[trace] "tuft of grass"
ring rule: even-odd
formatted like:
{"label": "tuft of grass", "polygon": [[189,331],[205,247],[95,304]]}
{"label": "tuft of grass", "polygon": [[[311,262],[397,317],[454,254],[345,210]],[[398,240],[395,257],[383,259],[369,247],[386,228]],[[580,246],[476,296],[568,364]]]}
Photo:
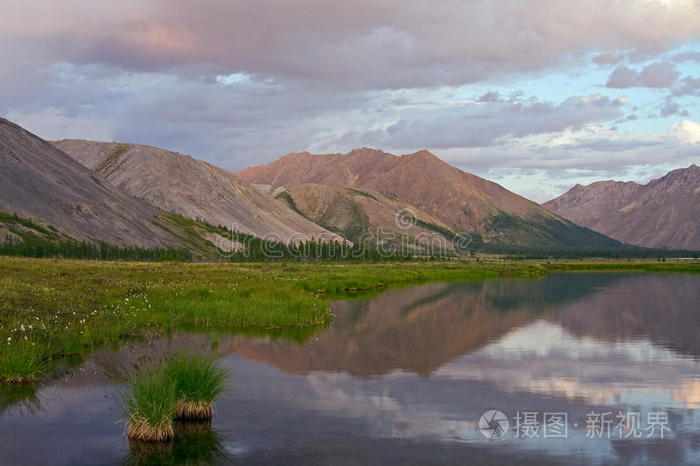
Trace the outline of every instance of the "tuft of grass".
{"label": "tuft of grass", "polygon": [[24,384],[36,382],[44,369],[45,365],[43,352],[40,347],[26,343],[21,343],[12,345],[6,344],[0,353],[0,382],[8,384]]}
{"label": "tuft of grass", "polygon": [[156,370],[136,380],[131,385],[129,393],[123,395],[127,437],[132,441],[149,442],[166,442],[172,440],[174,433],[172,419],[176,404],[176,386],[174,381],[167,376],[163,370]]}
{"label": "tuft of grass", "polygon": [[224,390],[226,381],[226,374],[216,363],[213,359],[198,355],[192,355],[188,356],[180,354],[167,361],[163,369],[166,377],[174,382],[177,400],[173,418],[180,421],[200,421],[212,419],[213,414],[213,403],[216,398]]}

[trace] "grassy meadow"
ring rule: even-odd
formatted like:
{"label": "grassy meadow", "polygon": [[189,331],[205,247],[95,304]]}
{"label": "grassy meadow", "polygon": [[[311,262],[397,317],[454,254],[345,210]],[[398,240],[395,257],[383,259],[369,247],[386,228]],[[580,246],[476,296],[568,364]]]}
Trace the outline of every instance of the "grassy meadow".
{"label": "grassy meadow", "polygon": [[500,277],[539,277],[552,270],[633,270],[699,272],[700,264],[685,262],[584,262],[476,261],[364,263],[287,262],[223,264],[169,262],[165,263],[111,262],[0,257],[0,381],[14,383],[31,382],[37,380],[58,361],[65,357],[86,355],[97,346],[115,344],[124,339],[136,339],[182,331],[209,333],[253,333],[278,335],[301,339],[329,324],[333,318],[327,302],[331,298],[378,292],[389,287],[436,281],[462,281],[492,279]]}

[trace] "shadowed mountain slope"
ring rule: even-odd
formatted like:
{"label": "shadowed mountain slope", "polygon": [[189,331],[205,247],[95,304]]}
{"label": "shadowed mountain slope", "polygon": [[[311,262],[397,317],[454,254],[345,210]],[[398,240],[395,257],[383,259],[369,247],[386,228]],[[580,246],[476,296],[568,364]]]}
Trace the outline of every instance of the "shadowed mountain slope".
{"label": "shadowed mountain slope", "polygon": [[194,158],[151,146],[77,140],[61,140],[53,144],[119,188],[134,196],[145,199],[163,209],[195,219],[202,219],[211,224],[224,226],[230,229],[285,242],[315,238],[341,239],[308,220],[288,207],[237,178],[234,174]]}
{"label": "shadowed mountain slope", "polygon": [[155,215],[163,212],[131,196],[107,182],[57,148],[8,120],[0,118],[0,212],[17,215],[24,218],[38,219],[74,239],[88,241],[103,241],[118,245],[151,247],[182,246],[175,236],[154,224]]}

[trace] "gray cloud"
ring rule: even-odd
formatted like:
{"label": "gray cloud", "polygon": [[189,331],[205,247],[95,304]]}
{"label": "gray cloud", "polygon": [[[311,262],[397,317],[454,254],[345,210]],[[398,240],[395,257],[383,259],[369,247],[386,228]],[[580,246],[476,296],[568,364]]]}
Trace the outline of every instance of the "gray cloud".
{"label": "gray cloud", "polygon": [[622,101],[597,95],[582,97],[571,97],[558,104],[530,99],[525,102],[500,99],[490,93],[477,99],[478,103],[466,103],[445,108],[413,109],[402,112],[396,122],[383,129],[376,129],[364,132],[348,132],[340,139],[344,145],[358,145],[362,142],[388,148],[403,147],[422,147],[441,148],[489,146],[499,143],[505,138],[516,138],[571,129],[578,130],[588,123],[614,120],[622,115]]}
{"label": "gray cloud", "polygon": [[606,84],[606,87],[613,88],[629,88],[637,85],[639,74],[638,72],[624,66],[620,66],[614,70],[610,76]]}
{"label": "gray cloud", "polygon": [[286,1],[210,0],[204,9],[200,4],[182,0],[157,0],[147,3],[130,0],[92,8],[76,0],[61,2],[59,7],[51,0],[38,0],[30,4],[19,0],[10,0],[0,19],[0,56],[17,55],[40,62],[63,61],[85,64],[103,64],[137,72],[195,68],[216,73],[248,72],[278,79],[310,80],[323,85],[365,89],[415,87],[473,82],[504,73],[536,71],[557,64],[562,56],[589,50],[623,49],[646,55],[664,51],[678,42],[699,37],[700,8],[693,4],[598,0],[558,2],[535,0],[526,3],[503,0],[472,2],[446,0],[439,3],[401,0],[359,0],[343,3],[314,0]]}
{"label": "gray cloud", "polygon": [[683,116],[684,117],[688,117],[689,113],[686,109],[682,109],[677,103],[672,100],[672,96],[670,95],[666,97],[663,105],[661,107],[659,113],[661,117],[667,117],[675,115]]}
{"label": "gray cloud", "polygon": [[670,88],[674,83],[680,74],[670,65],[663,63],[653,63],[643,68],[639,71],[634,70],[622,65],[615,69],[610,76],[605,87],[614,88],[646,87],[651,88]]}
{"label": "gray cloud", "polygon": [[676,96],[689,95],[700,96],[700,78],[695,78],[688,76],[681,80],[679,84],[672,90],[672,94]]}
{"label": "gray cloud", "polygon": [[597,64],[604,65],[617,64],[624,60],[625,56],[623,53],[606,52],[596,55],[592,59],[592,61]]}

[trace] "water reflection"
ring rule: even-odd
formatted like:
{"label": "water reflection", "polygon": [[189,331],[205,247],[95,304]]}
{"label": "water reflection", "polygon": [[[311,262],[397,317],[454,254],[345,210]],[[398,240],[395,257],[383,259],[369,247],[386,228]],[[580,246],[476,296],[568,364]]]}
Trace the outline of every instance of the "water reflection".
{"label": "water reflection", "polygon": [[0,415],[10,411],[16,411],[30,414],[35,413],[41,409],[41,405],[40,400],[37,394],[37,389],[35,384],[0,384]]}
{"label": "water reflection", "polygon": [[174,427],[176,435],[172,442],[165,443],[141,442],[129,441],[130,450],[124,461],[124,465],[161,465],[178,464],[199,465],[224,463],[227,457],[220,434],[212,429],[210,423],[189,423],[175,422]]}
{"label": "water reflection", "polygon": [[[96,354],[74,372],[41,388],[42,412],[27,416],[0,412],[0,459],[24,452],[29,462],[40,463],[61,450],[63,464],[81,464],[97,458],[106,463],[126,462],[273,463],[296,464],[345,462],[351,464],[493,463],[556,464],[700,464],[700,320],[696,305],[700,300],[700,277],[683,275],[611,274],[560,274],[537,280],[507,280],[462,284],[436,284],[391,291],[376,297],[332,303],[337,318],[330,328],[299,344],[267,337],[234,336],[219,337],[215,347],[206,335],[183,335]],[[153,452],[130,448],[113,424],[120,382],[134,366],[182,349],[217,352],[230,375],[232,388],[219,399],[212,429],[201,432],[201,441],[174,443],[167,451]],[[567,412],[570,430],[566,439],[516,439],[512,434],[493,442],[480,435],[477,423],[483,411],[499,408],[512,419],[517,411]],[[589,412],[667,412],[669,432],[662,438],[587,438],[585,424]],[[38,447],[29,440],[37,435],[47,440]]]}
{"label": "water reflection", "polygon": [[[608,274],[560,274],[537,280],[505,280],[476,283],[438,284],[387,292],[373,299],[336,302],[332,306],[337,318],[332,327],[303,346],[248,339],[237,346],[236,351],[248,358],[267,361],[288,372],[339,371],[365,376],[382,374],[397,369],[428,375],[446,362],[501,338],[513,329],[525,326],[538,319],[545,319],[573,334],[611,342],[635,339],[644,339],[678,352],[698,356],[700,349],[698,314],[693,311],[700,299],[699,277]],[[530,335],[530,339],[536,342],[547,336]]]}

